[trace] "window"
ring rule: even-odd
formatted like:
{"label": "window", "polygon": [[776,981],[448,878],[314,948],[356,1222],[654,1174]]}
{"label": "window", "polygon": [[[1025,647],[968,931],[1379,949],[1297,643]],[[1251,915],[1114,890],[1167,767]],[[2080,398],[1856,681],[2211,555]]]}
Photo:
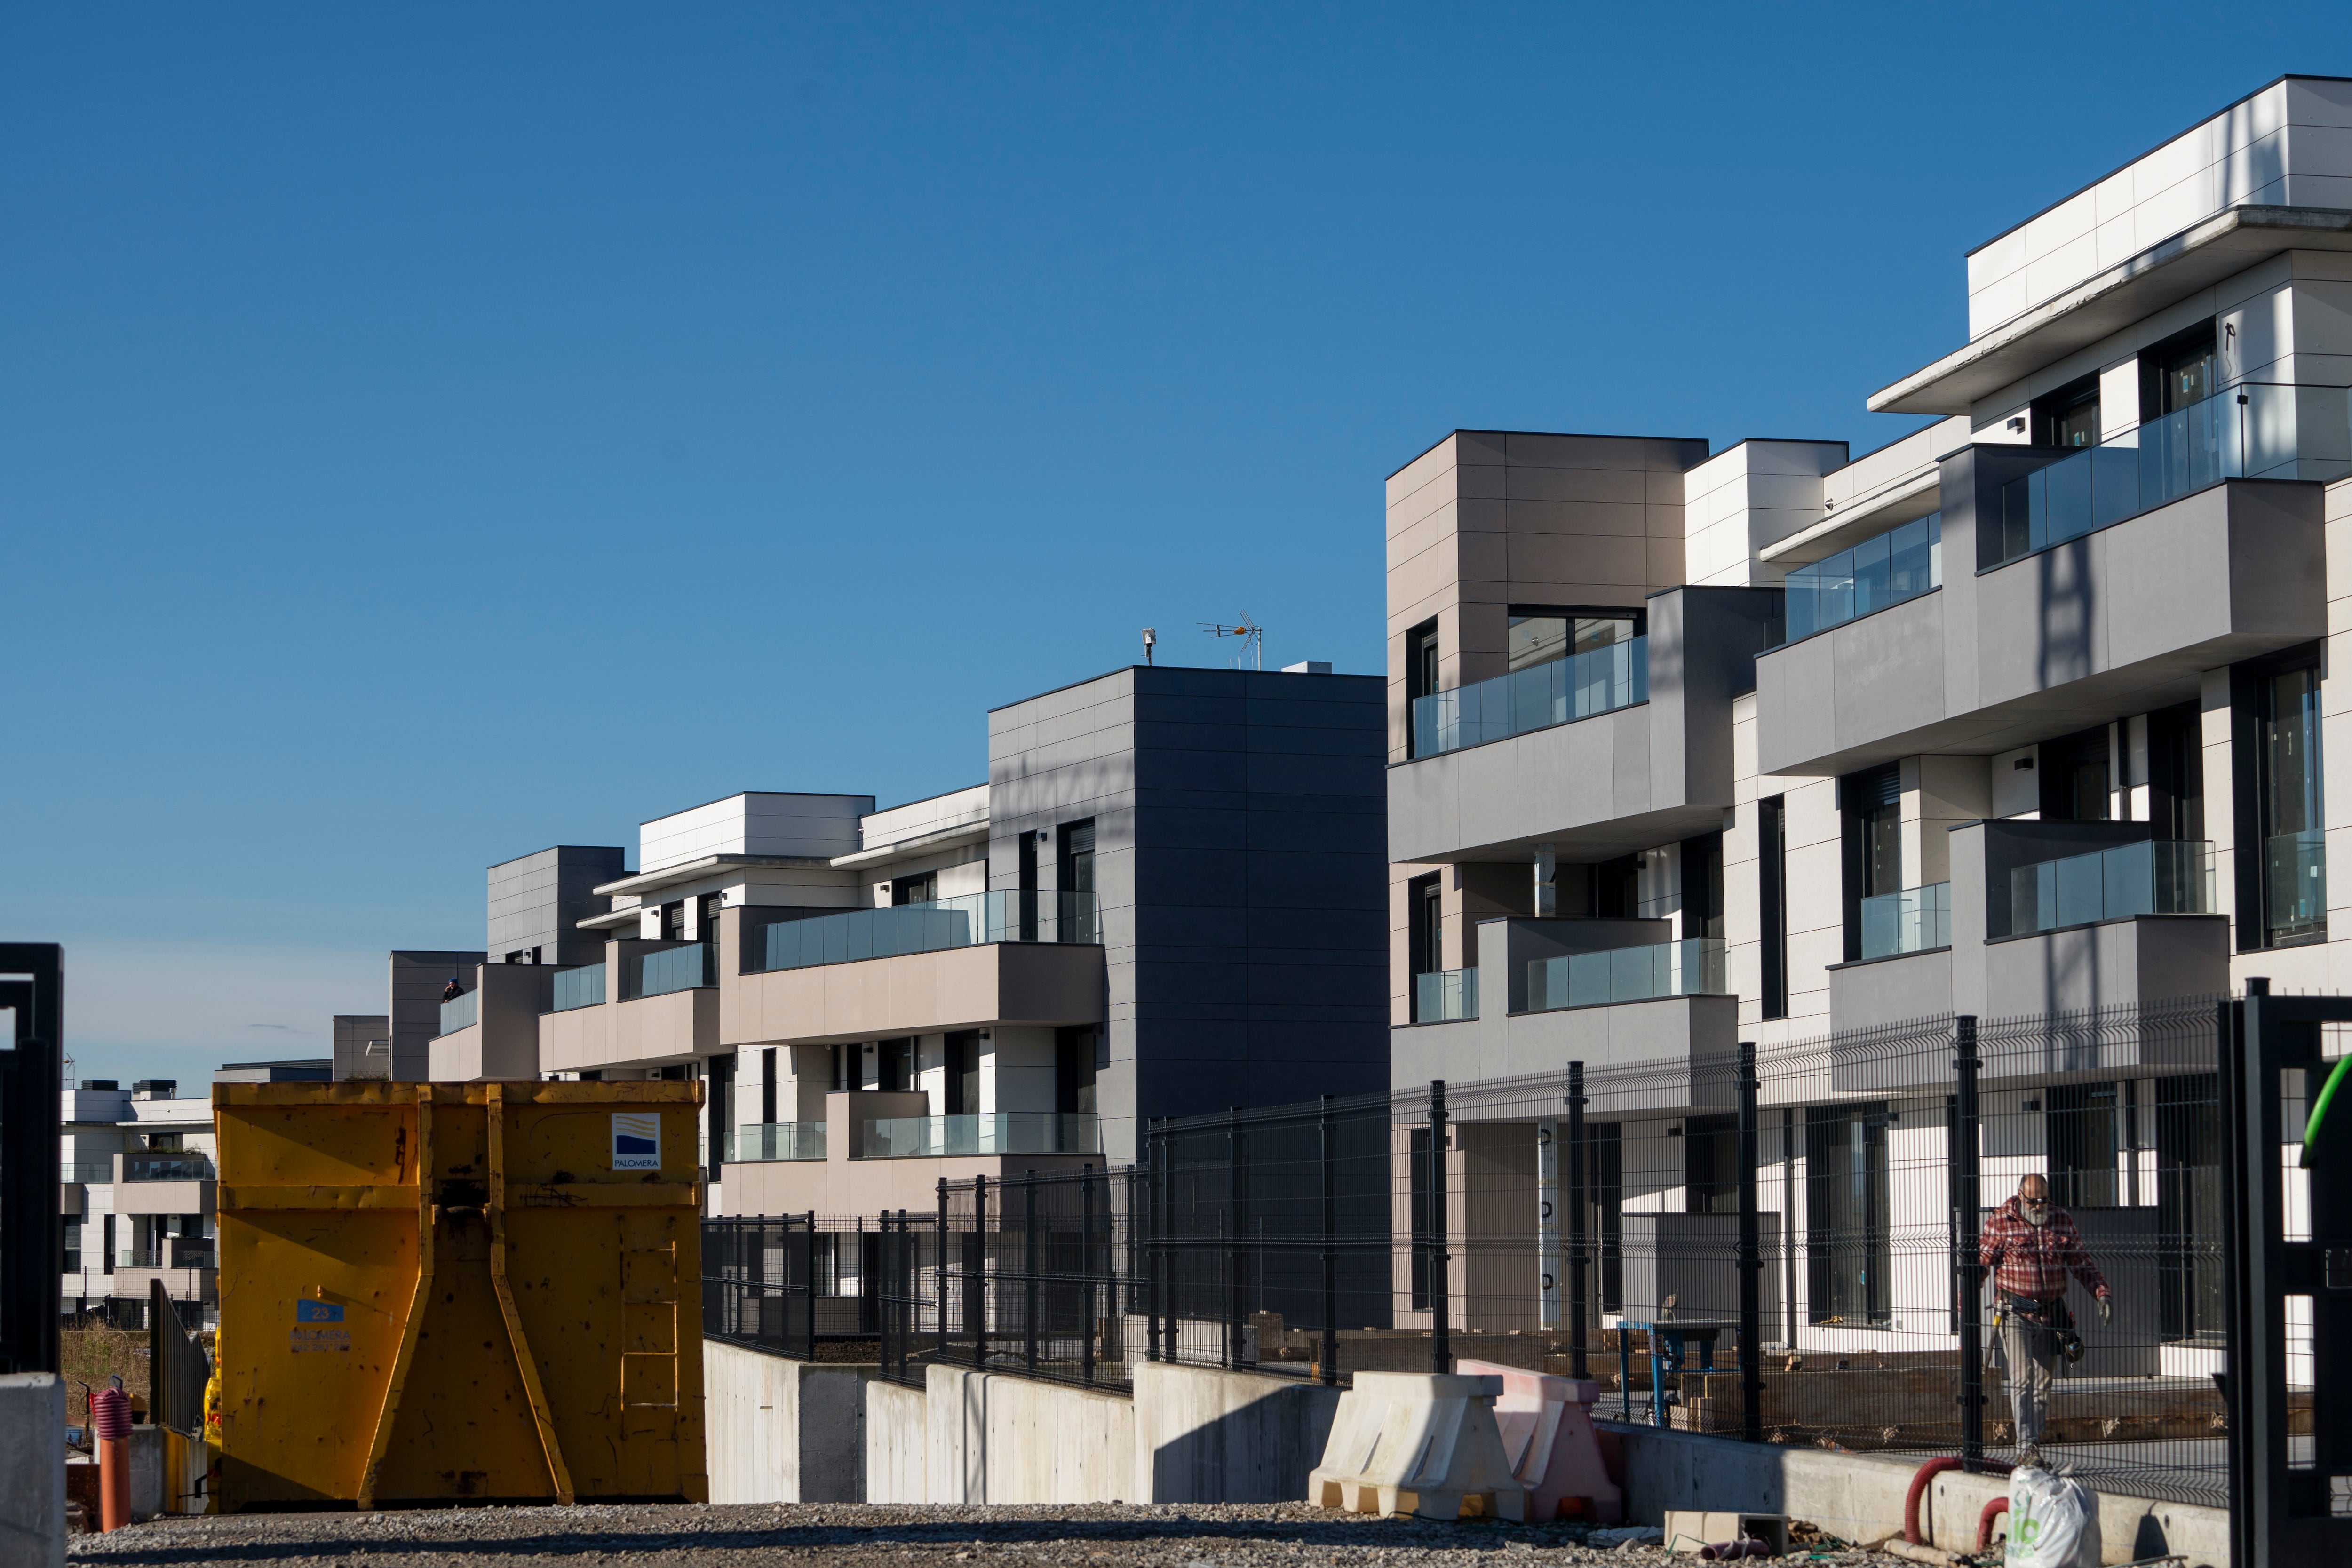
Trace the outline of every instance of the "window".
{"label": "window", "polygon": [[2098,444],[2101,428],[2098,377],[2092,374],[2034,401],[2032,406],[2032,434],[2037,447],[2085,447]]}
{"label": "window", "polygon": [[78,1216],[66,1216],[63,1222],[63,1254],[61,1268],[64,1273],[77,1273],[82,1268],[82,1219]]}
{"label": "window", "polygon": [[978,1115],[983,1110],[980,1078],[980,1031],[974,1030],[950,1032],[945,1040],[946,1115]]}
{"label": "window", "polygon": [[1845,958],[1849,963],[1861,958],[1860,906],[1864,900],[1902,890],[1904,886],[1901,845],[1900,782],[1898,767],[1892,764],[1843,778],[1840,786],[1846,840],[1845,910]]}
{"label": "window", "polygon": [[1092,819],[1064,825],[1059,831],[1058,874],[1057,881],[1067,919],[1076,923],[1071,931],[1056,932],[1062,941],[1090,942],[1096,942],[1096,827]]}
{"label": "window", "polygon": [[1411,716],[1414,700],[1434,695],[1439,689],[1440,658],[1437,621],[1432,620],[1412,629],[1406,636],[1405,664],[1406,697],[1406,736],[1408,754],[1412,754],[1414,726]]}
{"label": "window", "polygon": [[916,1040],[909,1037],[881,1040],[876,1046],[877,1069],[877,1087],[883,1091],[905,1092],[912,1090],[914,1085]]}
{"label": "window", "polygon": [[1058,1028],[1055,1040],[1056,1110],[1064,1113],[1095,1114],[1097,1108],[1097,1079],[1100,1061],[1101,1037],[1098,1029],[1082,1026]]}
{"label": "window", "polygon": [[778,1048],[772,1047],[763,1048],[761,1055],[761,1121],[762,1124],[774,1124],[778,1120]]}
{"label": "window", "polygon": [[1037,846],[1040,835],[1034,831],[1024,828],[1019,835],[1016,869],[1019,910],[1018,914],[1019,941],[1034,942],[1038,935],[1037,893],[1039,889]]}
{"label": "window", "polygon": [[2150,796],[2149,816],[2158,839],[2192,843],[2204,840],[2202,715],[2199,704],[2188,703],[2147,715],[2147,742]]}
{"label": "window", "polygon": [[932,871],[902,876],[892,882],[890,903],[894,906],[935,902],[937,899],[937,872]]}
{"label": "window", "polygon": [[1788,1016],[1786,847],[1785,796],[1774,795],[1759,801],[1762,990],[1762,1016],[1769,1019]]}
{"label": "window", "polygon": [[1685,1212],[1695,1214],[1737,1214],[1739,1208],[1738,1129],[1737,1114],[1686,1117],[1684,1126]]}
{"label": "window", "polygon": [[1888,1324],[1891,1251],[1888,1215],[1887,1107],[1877,1103],[1841,1110],[1811,1109],[1806,1113],[1809,1288],[1810,1321],[1813,1324],[1881,1328]]}
{"label": "window", "polygon": [[2261,736],[2259,751],[2263,896],[2265,942],[2277,945],[2324,940],[2326,933],[2326,851],[2322,813],[2319,706],[2320,672],[2315,661],[2264,675],[2259,689]]}
{"label": "window", "polygon": [[2045,1110],[2052,1198],[2062,1206],[2072,1208],[2114,1207],[2117,1202],[2117,1094],[2115,1083],[2053,1086],[2046,1091]]}
{"label": "window", "polygon": [[2210,319],[2147,349],[2139,355],[2141,373],[2141,422],[2150,422],[2214,395],[2221,387],[2214,323]]}
{"label": "window", "polygon": [[2224,1334],[2221,1187],[2221,1144],[2218,1075],[2202,1073],[2156,1080],[2157,1176],[2161,1337],[2170,1342]]}
{"label": "window", "polygon": [[1507,668],[1516,671],[1624,642],[1643,634],[1643,613],[1612,608],[1589,609],[1512,606],[1508,613],[1507,638]]}
{"label": "window", "polygon": [[1429,1245],[1431,1237],[1431,1139],[1428,1128],[1412,1128],[1408,1134],[1409,1198],[1411,1239],[1409,1267],[1410,1310],[1419,1311],[1430,1310]]}
{"label": "window", "polygon": [[1640,881],[1641,858],[1639,854],[1604,862],[1591,868],[1592,885],[1590,907],[1597,918],[1636,919],[1643,913]]}
{"label": "window", "polygon": [[719,911],[723,905],[724,895],[719,893],[698,895],[695,901],[695,940],[708,943],[716,942],[719,925]]}
{"label": "window", "polygon": [[2092,822],[2111,820],[2111,781],[2109,731],[2105,725],[2042,743],[2038,752],[2040,813],[2042,820]]}
{"label": "window", "polygon": [[685,906],[683,900],[661,905],[659,911],[659,928],[661,940],[669,941],[685,940]]}
{"label": "window", "polygon": [[1592,1174],[1591,1188],[1600,1262],[1601,1310],[1605,1312],[1623,1310],[1623,1258],[1622,1237],[1623,1189],[1622,1126],[1616,1122],[1586,1124],[1591,1149]]}
{"label": "window", "polygon": [[1433,874],[1412,879],[1408,885],[1409,969],[1412,975],[1438,973],[1444,969],[1443,945],[1443,901],[1441,876]]}
{"label": "window", "polygon": [[1680,874],[1683,922],[1680,934],[1685,938],[1721,938],[1725,935],[1723,879],[1723,843],[1720,832],[1685,840],[1681,847]]}

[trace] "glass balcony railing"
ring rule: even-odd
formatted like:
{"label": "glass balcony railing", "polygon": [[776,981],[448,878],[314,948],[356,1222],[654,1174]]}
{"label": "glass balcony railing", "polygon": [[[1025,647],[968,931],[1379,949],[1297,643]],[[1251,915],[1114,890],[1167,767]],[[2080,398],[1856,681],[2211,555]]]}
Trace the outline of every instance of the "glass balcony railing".
{"label": "glass balcony railing", "polygon": [[2352,398],[2346,388],[2242,382],[2221,393],[2003,485],[2000,494],[1995,565],[2114,524],[2230,478],[2336,479],[2352,472]]}
{"label": "glass balcony railing", "polygon": [[114,1181],[112,1159],[68,1161],[61,1166],[60,1180],[61,1184],[106,1184]]}
{"label": "glass balcony railing", "polygon": [[2307,830],[2270,837],[2264,843],[2269,933],[2274,938],[2299,936],[2323,928],[2326,916],[2326,847],[2324,831]]}
{"label": "glass balcony railing", "polygon": [[2208,913],[2215,910],[2215,862],[2210,843],[2141,841],[2012,869],[2011,932],[2020,934],[2148,914]]}
{"label": "glass balcony railing", "polygon": [[178,1182],[214,1179],[214,1167],[207,1156],[194,1152],[130,1153],[122,1161],[122,1180],[126,1182]]}
{"label": "glass balcony railing", "polygon": [[465,992],[457,997],[441,1003],[439,1034],[445,1036],[454,1034],[477,1023],[478,1016],[478,990]]}
{"label": "glass balcony railing", "polygon": [[1941,585],[1940,511],[1899,525],[1813,563],[1791,569],[1786,576],[1783,641],[1794,641],[1923,595]]}
{"label": "glass balcony railing", "polygon": [[1860,900],[1861,956],[1866,960],[1949,946],[1950,884],[1947,881]]}
{"label": "glass balcony railing", "polygon": [[561,971],[552,977],[551,1011],[559,1012],[602,1005],[606,1001],[606,964],[602,963]]}
{"label": "glass balcony railing", "polygon": [[677,947],[625,956],[625,1000],[639,999],[717,985],[716,947],[711,943],[695,942]]}
{"label": "glass balcony railing", "polygon": [[1479,1016],[1478,970],[1474,967],[1447,971],[1424,973],[1412,976],[1412,1014],[1415,1024],[1476,1019]]}
{"label": "glass balcony railing", "polygon": [[1723,993],[1727,990],[1726,944],[1721,939],[1693,938],[1664,943],[1530,961],[1528,969],[1528,1011],[1556,1010],[1701,994]]}
{"label": "glass balcony railing", "polygon": [[827,1123],[820,1120],[746,1125],[729,1130],[721,1159],[726,1163],[748,1163],[825,1160],[827,1153]]}
{"label": "glass balcony railing", "polygon": [[1099,908],[1092,893],[999,890],[938,900],[780,921],[760,928],[746,953],[746,973],[772,972],[999,942],[1092,943],[1100,941]]}
{"label": "glass balcony railing", "polygon": [[877,1119],[864,1123],[864,1158],[911,1158],[952,1155],[1042,1154],[1088,1154],[1100,1152],[1097,1119],[1092,1113],[1032,1112],[1003,1112],[988,1114]]}
{"label": "glass balcony railing", "polygon": [[1426,758],[1645,702],[1648,699],[1648,641],[1644,636],[1524,668],[1472,685],[1416,699],[1412,704],[1413,756]]}

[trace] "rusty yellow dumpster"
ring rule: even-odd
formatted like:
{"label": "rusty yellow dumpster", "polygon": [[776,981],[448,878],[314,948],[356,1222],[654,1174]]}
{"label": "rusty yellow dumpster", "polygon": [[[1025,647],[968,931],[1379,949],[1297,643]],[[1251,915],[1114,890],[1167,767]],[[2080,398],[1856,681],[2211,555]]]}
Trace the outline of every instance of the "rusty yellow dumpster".
{"label": "rusty yellow dumpster", "polygon": [[373,1082],[215,1085],[220,1290],[217,1505],[223,1511],[332,1504],[707,1498],[701,1378],[697,1082],[432,1084]]}

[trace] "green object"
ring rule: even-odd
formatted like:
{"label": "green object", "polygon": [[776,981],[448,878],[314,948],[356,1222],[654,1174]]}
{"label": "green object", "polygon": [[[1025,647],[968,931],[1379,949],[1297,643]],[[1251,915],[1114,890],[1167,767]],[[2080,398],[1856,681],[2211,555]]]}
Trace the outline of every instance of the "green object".
{"label": "green object", "polygon": [[2338,1060],[2314,1104],[2305,1127],[2299,1165],[2305,1169],[2313,1168],[2316,1143],[2322,1123],[2339,1088],[2352,1068],[2352,1055]]}

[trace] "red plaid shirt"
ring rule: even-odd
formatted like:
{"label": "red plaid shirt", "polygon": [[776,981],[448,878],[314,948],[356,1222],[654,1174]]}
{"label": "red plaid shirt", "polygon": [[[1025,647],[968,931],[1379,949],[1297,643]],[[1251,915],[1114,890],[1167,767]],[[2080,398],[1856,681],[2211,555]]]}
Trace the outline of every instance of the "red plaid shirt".
{"label": "red plaid shirt", "polygon": [[2006,1294],[2042,1302],[2057,1301],[2064,1297],[2070,1269],[2095,1297],[2108,1294],[2107,1285],[2088,1255],[2076,1225],[2065,1209],[2052,1205],[2045,1223],[2038,1227],[2027,1222],[2013,1196],[1989,1220],[1980,1236],[1980,1264],[1992,1270],[1997,1289]]}

